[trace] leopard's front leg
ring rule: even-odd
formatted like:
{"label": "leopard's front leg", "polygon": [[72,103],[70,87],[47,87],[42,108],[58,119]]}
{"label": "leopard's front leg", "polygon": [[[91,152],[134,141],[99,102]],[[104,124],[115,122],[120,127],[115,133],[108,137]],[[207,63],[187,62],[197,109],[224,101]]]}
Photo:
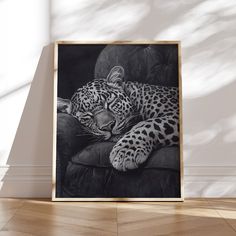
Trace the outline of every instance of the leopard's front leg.
{"label": "leopard's front leg", "polygon": [[[119,140],[113,148],[110,154],[110,160],[114,168],[120,171],[125,171],[129,169],[135,169],[139,167],[139,165],[145,162],[153,150],[160,146],[168,146],[178,144],[179,139],[178,130],[178,121],[168,117],[164,117],[160,118],[150,119],[141,122],[136,125]],[[169,122],[171,119],[171,123]]]}

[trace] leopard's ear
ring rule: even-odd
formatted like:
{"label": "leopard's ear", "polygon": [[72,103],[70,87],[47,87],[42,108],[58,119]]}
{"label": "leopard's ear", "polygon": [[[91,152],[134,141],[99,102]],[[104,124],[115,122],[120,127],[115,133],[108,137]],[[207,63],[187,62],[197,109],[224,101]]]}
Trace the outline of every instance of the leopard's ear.
{"label": "leopard's ear", "polygon": [[125,73],[124,72],[124,68],[121,66],[116,66],[112,68],[107,77],[107,84],[112,87],[117,88],[122,88]]}
{"label": "leopard's ear", "polygon": [[70,114],[71,110],[71,103],[69,99],[65,99],[58,97],[57,100],[57,111]]}

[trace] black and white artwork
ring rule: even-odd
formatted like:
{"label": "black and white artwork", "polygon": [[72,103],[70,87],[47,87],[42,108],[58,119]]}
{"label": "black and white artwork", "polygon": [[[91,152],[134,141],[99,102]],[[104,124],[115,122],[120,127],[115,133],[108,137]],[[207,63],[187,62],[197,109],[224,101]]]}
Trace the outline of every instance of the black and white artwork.
{"label": "black and white artwork", "polygon": [[55,46],[55,108],[54,151],[53,200],[83,201],[90,200],[153,200],[182,200],[181,175],[182,159],[181,126],[180,113],[181,109],[180,46],[178,42],[117,42],[113,43],[101,42],[84,43],[76,42],[57,42]]}

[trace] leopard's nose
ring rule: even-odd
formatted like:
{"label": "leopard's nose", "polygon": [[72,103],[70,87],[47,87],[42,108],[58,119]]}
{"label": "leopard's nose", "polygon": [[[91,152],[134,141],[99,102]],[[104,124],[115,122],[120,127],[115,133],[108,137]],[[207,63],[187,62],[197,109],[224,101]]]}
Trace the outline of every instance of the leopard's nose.
{"label": "leopard's nose", "polygon": [[95,114],[95,120],[97,125],[100,130],[105,131],[112,131],[112,130],[115,125],[115,119],[113,115],[110,111],[106,110],[102,110],[104,111],[100,111],[99,113]]}

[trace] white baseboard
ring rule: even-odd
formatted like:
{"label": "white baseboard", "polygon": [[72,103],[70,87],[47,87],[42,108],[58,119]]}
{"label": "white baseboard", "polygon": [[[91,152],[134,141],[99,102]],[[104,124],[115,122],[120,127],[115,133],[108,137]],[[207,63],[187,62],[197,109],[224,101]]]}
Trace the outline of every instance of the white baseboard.
{"label": "white baseboard", "polygon": [[213,197],[211,198],[218,197],[236,197],[236,166],[186,166],[184,169],[184,193],[185,197]]}
{"label": "white baseboard", "polygon": [[[51,166],[9,166],[0,166],[0,197],[8,197],[31,198],[51,198],[51,174],[52,170]],[[184,197],[236,197],[236,166],[231,166],[214,167],[212,166],[204,167],[200,166],[185,166],[184,171]]]}
{"label": "white baseboard", "polygon": [[45,198],[43,197],[49,198],[51,195],[51,185],[52,187],[51,180],[51,174],[52,170],[51,166],[9,166],[0,166],[0,197],[8,197],[31,198]]}

